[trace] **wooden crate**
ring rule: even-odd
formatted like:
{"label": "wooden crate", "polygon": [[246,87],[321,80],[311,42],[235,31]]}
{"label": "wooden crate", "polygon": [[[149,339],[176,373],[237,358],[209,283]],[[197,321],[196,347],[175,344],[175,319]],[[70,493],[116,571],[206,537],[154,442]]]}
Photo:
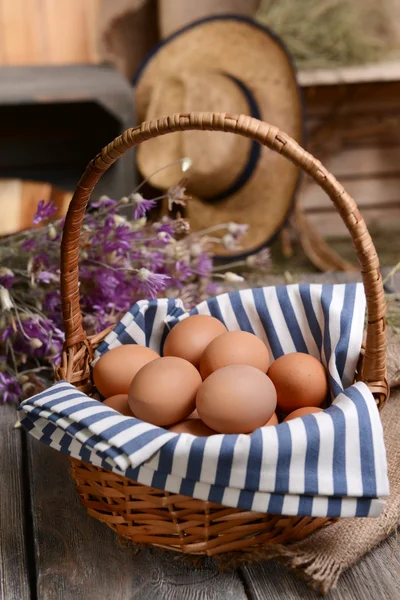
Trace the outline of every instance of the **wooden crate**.
{"label": "wooden crate", "polygon": [[[387,230],[399,229],[400,223],[400,62],[392,62],[361,67],[301,72],[299,78],[304,91],[308,140],[308,147],[340,181],[357,202],[368,225],[372,230],[376,227]],[[307,179],[303,183],[300,195],[300,202],[311,222],[324,237],[338,236],[347,233],[344,224],[329,200],[317,186]]]}
{"label": "wooden crate", "polygon": [[57,209],[52,218],[59,218],[65,215],[73,193],[63,191],[55,187],[48,183],[27,181],[15,179],[8,180],[0,180],[0,236],[7,235],[33,227],[32,222],[39,202],[42,200],[46,203],[52,201]]}
{"label": "wooden crate", "polygon": [[[87,164],[103,146],[126,129],[134,125],[133,108],[133,91],[127,80],[111,67],[87,65],[74,66],[42,67],[0,67],[0,178],[31,180],[47,182],[67,190],[74,189]],[[132,192],[135,179],[134,158],[133,153],[128,153],[109,170],[96,189],[96,194],[105,193],[117,197]]]}

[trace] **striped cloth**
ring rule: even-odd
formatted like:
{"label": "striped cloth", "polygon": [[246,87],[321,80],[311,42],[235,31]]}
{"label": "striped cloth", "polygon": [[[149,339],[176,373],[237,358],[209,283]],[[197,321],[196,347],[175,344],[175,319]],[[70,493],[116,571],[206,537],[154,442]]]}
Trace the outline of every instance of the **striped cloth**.
{"label": "striped cloth", "polygon": [[361,345],[365,310],[365,299],[362,284],[328,285],[300,285],[268,287],[224,294],[203,302],[189,313],[185,312],[181,301],[169,299],[141,301],[134,305],[97,349],[97,358],[111,348],[128,343],[147,345],[160,353],[169,329],[190,314],[210,314],[223,321],[229,330],[245,330],[256,334],[265,342],[274,358],[293,351],[306,352],[318,358],[328,369],[333,403],[327,410],[274,426],[258,429],[250,435],[216,435],[205,438],[173,433],[131,417],[125,417],[78,391],[66,381],[60,381],[49,389],[23,402],[19,409],[21,423],[33,436],[53,448],[79,459],[126,476],[145,485],[233,507],[277,514],[328,517],[379,516],[389,490],[386,459],[381,422],[373,396],[363,382],[352,383]]}

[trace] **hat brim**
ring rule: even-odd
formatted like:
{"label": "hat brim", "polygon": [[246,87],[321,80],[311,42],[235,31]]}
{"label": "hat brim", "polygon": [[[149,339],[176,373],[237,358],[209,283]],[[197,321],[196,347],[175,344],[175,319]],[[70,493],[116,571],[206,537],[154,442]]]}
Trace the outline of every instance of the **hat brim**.
{"label": "hat brim", "polygon": [[[299,142],[303,143],[303,106],[301,92],[297,82],[293,61],[281,41],[271,31],[249,19],[233,15],[225,15],[200,20],[176,32],[156,46],[141,66],[133,81],[136,87],[136,111],[139,122],[145,120],[153,88],[161,77],[167,77],[189,68],[194,72],[199,69],[221,72],[244,82],[257,103],[261,119],[283,130]],[[228,198],[215,202],[194,198],[188,202],[187,215],[194,231],[213,225],[230,221],[249,224],[249,232],[243,240],[241,255],[246,255],[272,242],[290,214],[299,179],[299,169],[283,157],[264,147],[259,158],[247,182]],[[220,255],[237,257],[239,252],[225,251]],[[190,110],[202,110],[202,106],[192,106]],[[222,113],[225,107],[218,107]],[[182,107],[176,106],[177,113]]]}

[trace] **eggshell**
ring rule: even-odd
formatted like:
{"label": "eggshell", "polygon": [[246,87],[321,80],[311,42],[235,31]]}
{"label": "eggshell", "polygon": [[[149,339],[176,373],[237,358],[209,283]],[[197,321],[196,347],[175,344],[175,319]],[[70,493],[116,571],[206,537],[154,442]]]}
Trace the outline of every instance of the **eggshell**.
{"label": "eggshell", "polygon": [[168,428],[170,429],[168,430],[176,433],[188,433],[197,436],[201,437],[205,437],[216,434],[216,432],[210,428],[198,418],[189,418]]}
{"label": "eggshell", "polygon": [[328,393],[328,384],[326,371],[322,364],[315,358],[310,355],[303,353],[290,353],[280,357],[272,363],[268,371],[268,375],[272,381],[276,389],[277,395],[277,403],[278,407],[283,413],[287,414],[299,408],[308,407],[318,407],[322,405]]}
{"label": "eggshell", "polygon": [[127,394],[133,378],[142,366],[160,357],[157,353],[151,349],[144,346],[140,346],[135,344],[125,344],[112,349],[108,351],[98,360],[93,369],[93,379],[97,389],[106,398],[119,394]]}
{"label": "eggshell", "polygon": [[270,426],[274,426],[279,424],[279,421],[277,416],[275,412],[274,412],[271,417],[263,426],[264,427]]}
{"label": "eggshell", "polygon": [[299,417],[306,416],[304,415],[320,412],[322,412],[322,409],[317,407],[303,407],[292,412],[288,415],[287,415],[283,421],[285,422],[296,418]]}
{"label": "eggshell", "polygon": [[199,369],[203,379],[205,379],[212,373],[221,368],[231,365],[235,365],[239,364],[252,366],[266,373],[270,362],[270,357],[268,349],[262,341],[255,335],[244,331],[231,331],[223,334],[214,339],[207,347],[201,356]]}
{"label": "eggshell", "polygon": [[114,396],[113,396],[104,400],[103,404],[119,412],[125,416],[134,416],[129,406],[128,399],[128,394],[119,394]]}
{"label": "eggshell", "polygon": [[276,394],[273,384],[267,375],[255,367],[246,365],[232,365],[217,370],[208,377],[199,388],[196,399],[196,405],[200,418],[211,428],[220,433],[249,433],[262,426],[270,419],[276,407]]}
{"label": "eggshell", "polygon": [[173,327],[165,340],[163,351],[163,356],[174,356],[183,358],[198,367],[201,355],[210,342],[218,336],[227,332],[226,328],[222,322],[212,316],[204,315],[193,315],[183,320]]}
{"label": "eggshell", "polygon": [[130,408],[137,418],[159,426],[165,427],[186,419],[195,408],[195,400],[197,391],[201,383],[201,376],[195,367],[184,359],[176,357],[164,357],[155,360],[142,367],[133,380],[128,393]]}

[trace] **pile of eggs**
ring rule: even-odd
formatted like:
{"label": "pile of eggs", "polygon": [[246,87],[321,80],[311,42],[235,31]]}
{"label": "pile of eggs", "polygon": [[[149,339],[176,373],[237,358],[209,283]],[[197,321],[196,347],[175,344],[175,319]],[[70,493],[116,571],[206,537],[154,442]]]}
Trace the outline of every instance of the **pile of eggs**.
{"label": "pile of eggs", "polygon": [[257,428],[272,425],[311,413],[321,411],[328,394],[327,374],[323,366],[316,358],[304,353],[295,352],[284,355],[272,362],[268,349],[256,335],[242,331],[228,331],[219,319],[205,315],[193,315],[182,320],[170,331],[165,340],[163,358],[149,348],[137,345],[123,345],[110,350],[99,359],[93,368],[93,377],[97,390],[105,398],[104,404],[127,416],[131,416],[178,433],[189,433],[199,436],[208,436],[217,433],[251,433]]}

